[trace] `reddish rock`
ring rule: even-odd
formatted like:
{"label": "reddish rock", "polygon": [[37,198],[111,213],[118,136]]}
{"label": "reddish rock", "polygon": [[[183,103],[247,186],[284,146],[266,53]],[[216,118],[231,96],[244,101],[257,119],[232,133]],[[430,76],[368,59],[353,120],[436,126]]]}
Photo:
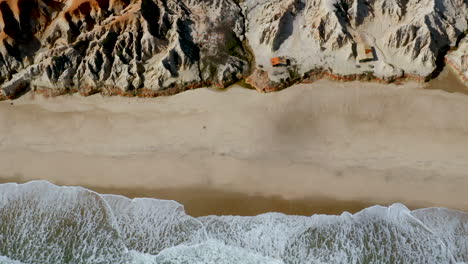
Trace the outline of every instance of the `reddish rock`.
{"label": "reddish rock", "polygon": [[279,84],[275,83],[270,80],[267,72],[261,69],[255,69],[251,75],[245,80],[247,84],[251,85],[253,87],[260,92],[271,92],[280,90]]}

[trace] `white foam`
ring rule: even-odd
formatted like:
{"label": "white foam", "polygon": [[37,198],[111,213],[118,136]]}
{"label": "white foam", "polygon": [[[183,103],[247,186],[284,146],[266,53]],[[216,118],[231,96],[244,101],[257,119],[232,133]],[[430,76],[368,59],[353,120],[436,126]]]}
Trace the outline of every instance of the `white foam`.
{"label": "white foam", "polygon": [[58,187],[44,181],[37,181],[21,185],[13,184],[0,184],[0,256],[0,264],[37,263],[63,264],[123,263],[140,264],[163,263],[321,263],[468,263],[468,213],[439,208],[431,208],[411,211],[403,205],[395,204],[389,207],[373,206],[355,214],[344,213],[339,216],[317,215],[309,217],[269,213],[251,217],[229,216],[212,216],[193,218],[185,213],[183,206],[173,201],[150,199],[131,199],[114,195],[100,195],[86,189],[74,187]]}
{"label": "white foam", "polygon": [[427,209],[414,210],[411,214],[422,222],[439,237],[452,253],[457,261],[461,261],[468,262],[468,213],[441,208],[425,208]]}
{"label": "white foam", "polygon": [[6,257],[2,256],[0,256],[0,264],[23,264],[22,262],[10,259]]}
{"label": "white foam", "polygon": [[228,245],[236,247],[240,247],[262,255],[274,258],[281,258],[284,254],[285,247],[289,239],[307,226],[310,221],[310,217],[302,216],[292,216],[276,213],[268,213],[252,217],[230,216],[211,216],[199,218],[206,227],[207,234],[210,238],[222,241]]}
{"label": "white foam", "polygon": [[0,185],[0,254],[26,263],[81,263],[85,264],[94,263],[120,263],[126,253],[126,249],[112,223],[112,213],[99,195],[95,193],[82,188],[61,188],[44,181],[35,181],[23,185],[11,184]]}
{"label": "white foam", "polygon": [[239,247],[271,257],[282,259],[288,263],[369,263],[449,263],[454,261],[453,253],[441,240],[437,235],[410,214],[409,210],[403,205],[396,204],[389,207],[373,206],[353,215],[347,213],[340,216],[333,216],[319,215],[308,217],[289,216],[278,214],[268,214],[251,217],[213,216],[201,218],[202,222],[206,225],[208,236],[223,241],[226,245]]}
{"label": "white foam", "polygon": [[189,246],[182,245],[164,250],[159,255],[155,257],[152,263],[175,263],[224,264],[235,264],[239,263],[246,264],[284,264],[284,261],[263,256],[238,247],[226,246],[222,242],[214,240],[209,240],[200,244]]}
{"label": "white foam", "polygon": [[289,263],[326,263],[330,262],[347,263],[453,263],[454,259],[449,249],[441,242],[439,238],[424,226],[416,219],[410,215],[410,211],[402,205],[398,204],[388,207],[374,206],[366,209],[350,217],[313,216],[314,223],[290,241],[284,259]]}
{"label": "white foam", "polygon": [[158,254],[161,250],[181,244],[191,244],[198,243],[206,239],[202,224],[196,219],[185,214],[183,206],[174,201],[169,201],[153,199],[144,199],[140,198],[131,200],[123,196],[109,195],[102,195],[112,209],[115,218],[118,224],[121,236],[125,243],[128,249],[138,251],[143,253]]}

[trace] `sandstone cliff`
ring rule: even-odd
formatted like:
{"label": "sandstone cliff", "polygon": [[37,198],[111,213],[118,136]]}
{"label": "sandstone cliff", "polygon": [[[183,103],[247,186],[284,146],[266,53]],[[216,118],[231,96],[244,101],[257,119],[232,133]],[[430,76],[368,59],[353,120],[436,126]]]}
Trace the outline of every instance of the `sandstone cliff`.
{"label": "sandstone cliff", "polygon": [[[0,6],[0,98],[13,98],[30,89],[48,95],[56,95],[78,91],[84,95],[100,92],[106,94],[117,94],[129,96],[155,96],[175,93],[183,90],[210,85],[225,87],[242,79],[263,91],[278,90],[296,81],[310,81],[327,75],[333,78],[350,79],[365,79],[378,78],[386,82],[410,76],[423,79],[430,77],[443,61],[446,51],[454,46],[467,29],[468,8],[465,0],[393,0],[245,0],[122,0],[2,0]],[[274,68],[270,61],[276,56],[288,63]],[[457,51],[467,50],[464,44]],[[367,60],[361,60],[364,51]]]}

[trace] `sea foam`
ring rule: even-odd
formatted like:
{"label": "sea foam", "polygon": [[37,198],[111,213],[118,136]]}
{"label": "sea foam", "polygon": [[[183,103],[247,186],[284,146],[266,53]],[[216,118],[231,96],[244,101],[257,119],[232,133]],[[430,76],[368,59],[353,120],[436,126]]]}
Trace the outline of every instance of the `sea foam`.
{"label": "sea foam", "polygon": [[21,262],[9,259],[9,258],[2,256],[0,256],[0,263],[5,264],[22,264]]}
{"label": "sea foam", "polygon": [[389,207],[373,206],[354,214],[344,213],[339,216],[320,215],[306,216],[294,216],[277,213],[269,213],[251,217],[231,216],[210,216],[195,218],[186,214],[182,205],[172,201],[152,199],[131,199],[115,195],[101,195],[81,187],[59,187],[45,181],[36,181],[25,184],[0,184],[0,263],[5,264],[48,264],[71,263],[75,264],[110,263],[142,264],[157,263],[268,263],[274,264],[285,263],[464,263],[468,262],[468,213],[441,208],[430,208],[411,211],[402,204],[395,204]]}

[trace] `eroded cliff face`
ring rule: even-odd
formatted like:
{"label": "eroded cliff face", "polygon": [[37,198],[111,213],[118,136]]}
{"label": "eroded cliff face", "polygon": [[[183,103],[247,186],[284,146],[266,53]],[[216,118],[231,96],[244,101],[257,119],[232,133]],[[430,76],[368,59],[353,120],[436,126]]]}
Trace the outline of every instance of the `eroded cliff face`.
{"label": "eroded cliff face", "polygon": [[[377,79],[381,81],[393,81],[410,77],[423,80],[430,78],[433,72],[443,64],[443,57],[448,49],[456,45],[457,39],[467,30],[468,9],[467,2],[463,0],[420,0],[416,1],[398,0],[247,0],[245,6],[248,28],[246,34],[256,59],[254,75],[247,80],[259,89],[268,91],[283,88],[284,84],[301,80],[312,80],[326,76],[335,79],[347,80],[362,79]],[[291,67],[271,67],[270,58],[279,56],[291,59]],[[369,53],[366,60],[359,59],[367,49]]]}
{"label": "eroded cliff face", "polygon": [[168,94],[199,86],[214,85],[224,87],[241,79],[248,73],[250,56],[246,51],[242,42],[245,28],[241,7],[231,0],[183,0],[145,0],[137,1],[115,0],[69,0],[60,2],[37,0],[11,0],[0,4],[3,22],[1,29],[0,70],[2,77],[2,92],[5,97],[13,97],[26,87],[50,95],[54,95],[76,91],[86,95],[97,92],[111,94],[156,96],[160,94]]}
{"label": "eroded cliff face", "polygon": [[[211,85],[223,87],[244,79],[258,89],[264,91],[278,90],[294,82],[312,80],[326,76],[344,80],[377,78],[386,81],[413,76],[424,79],[432,74],[449,48],[455,46],[459,38],[467,29],[468,8],[465,0],[256,0],[102,0],[0,0],[0,98],[13,98],[29,89],[48,95],[76,92],[86,95],[98,92],[131,96],[154,96],[171,94],[188,89]],[[286,64],[273,67],[270,60],[279,56]],[[364,62],[362,52],[372,52]]]}

